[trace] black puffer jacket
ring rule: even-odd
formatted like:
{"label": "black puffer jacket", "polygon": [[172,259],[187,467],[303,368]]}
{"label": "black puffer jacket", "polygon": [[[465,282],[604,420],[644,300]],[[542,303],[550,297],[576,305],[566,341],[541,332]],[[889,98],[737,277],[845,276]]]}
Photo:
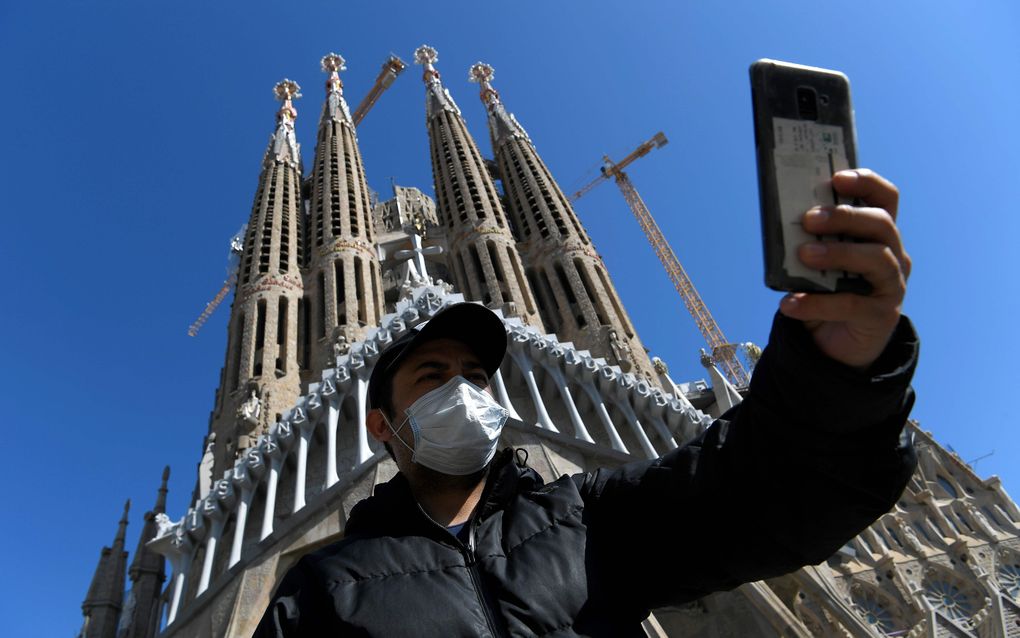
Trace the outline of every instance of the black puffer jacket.
{"label": "black puffer jacket", "polygon": [[545,486],[536,472],[517,463],[511,449],[500,454],[492,465],[482,503],[470,523],[470,542],[462,543],[423,514],[401,474],[353,509],[343,540],[303,558],[284,578],[255,635],[259,637],[324,636],[608,636],[644,636],[639,624],[653,608],[689,600],[822,561],[895,503],[915,466],[913,450],[901,431],[914,398],[908,385],[917,357],[917,339],[905,318],[885,354],[867,375],[837,364],[818,353],[801,325],[780,316],[753,378],[749,396],[692,443],[655,460],[560,479]]}

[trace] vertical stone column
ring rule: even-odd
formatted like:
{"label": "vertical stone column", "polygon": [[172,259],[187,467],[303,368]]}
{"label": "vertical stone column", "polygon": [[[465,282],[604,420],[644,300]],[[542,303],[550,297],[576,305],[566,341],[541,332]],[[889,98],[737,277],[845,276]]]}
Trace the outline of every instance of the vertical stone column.
{"label": "vertical stone column", "polygon": [[537,328],[543,328],[531,290],[496,188],[475,142],[468,131],[459,109],[441,82],[439,73],[434,66],[439,54],[430,46],[421,46],[415,52],[415,61],[424,67],[424,80],[426,87],[426,121],[429,137],[437,205],[440,221],[448,230],[450,267],[457,287],[468,299],[480,301],[489,307],[502,309],[505,314],[518,317]]}
{"label": "vertical stone column", "polygon": [[335,52],[322,57],[321,67],[329,76],[326,82],[326,100],[320,117],[311,183],[310,217],[308,233],[309,249],[308,269],[305,276],[306,295],[303,308],[307,314],[302,333],[302,348],[308,352],[306,378],[319,379],[322,370],[335,366],[336,349],[364,338],[368,328],[379,323],[383,312],[381,270],[375,248],[376,238],[369,193],[354,124],[343,94],[343,84],[338,73],[346,68],[344,59]]}
{"label": "vertical stone column", "polygon": [[298,360],[298,313],[303,295],[301,268],[303,258],[300,148],[296,140],[294,126],[297,115],[292,100],[300,96],[298,85],[288,79],[275,84],[274,94],[283,103],[277,114],[277,126],[271,137],[263,160],[259,183],[245,237],[238,280],[228,331],[228,349],[220,401],[209,425],[216,438],[212,475],[219,476],[233,465],[235,458],[254,443],[275,419],[295,402],[299,394],[301,381]]}
{"label": "vertical stone column", "polygon": [[470,67],[471,80],[480,83],[482,103],[486,106],[493,149],[504,189],[510,218],[520,241],[518,247],[545,326],[563,341],[569,341],[627,372],[631,372],[659,383],[650,360],[610,280],[606,268],[571,205],[537,152],[531,139],[516,118],[506,110],[497,91],[490,85],[495,73],[490,65],[478,63]]}

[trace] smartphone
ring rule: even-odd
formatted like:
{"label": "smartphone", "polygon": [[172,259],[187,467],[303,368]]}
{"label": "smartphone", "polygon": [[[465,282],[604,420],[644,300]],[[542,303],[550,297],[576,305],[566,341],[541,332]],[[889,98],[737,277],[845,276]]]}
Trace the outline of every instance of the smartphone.
{"label": "smartphone", "polygon": [[750,68],[763,240],[766,286],[781,291],[869,293],[870,283],[854,272],[810,269],[798,259],[797,250],[802,243],[819,240],[853,241],[842,237],[822,237],[809,234],[802,227],[802,215],[813,206],[854,203],[837,195],[831,184],[831,176],[840,170],[857,167],[856,133],[848,78],[841,72],[766,59],[753,62]]}

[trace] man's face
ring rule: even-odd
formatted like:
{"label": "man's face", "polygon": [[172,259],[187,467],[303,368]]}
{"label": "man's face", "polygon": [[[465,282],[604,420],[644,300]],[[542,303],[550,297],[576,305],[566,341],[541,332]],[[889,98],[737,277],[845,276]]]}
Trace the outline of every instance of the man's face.
{"label": "man's face", "polygon": [[[486,373],[479,360],[465,344],[453,339],[443,338],[430,341],[417,348],[403,360],[392,378],[391,393],[393,412],[391,416],[393,429],[399,430],[397,435],[410,449],[414,447],[413,435],[409,427],[401,427],[406,417],[406,409],[425,394],[443,385],[458,374],[491,394]],[[410,457],[410,452],[398,442],[390,441],[392,433],[379,416],[373,416],[379,412],[374,409],[369,416],[369,428],[376,439],[389,443],[398,458],[398,467],[403,457]]]}

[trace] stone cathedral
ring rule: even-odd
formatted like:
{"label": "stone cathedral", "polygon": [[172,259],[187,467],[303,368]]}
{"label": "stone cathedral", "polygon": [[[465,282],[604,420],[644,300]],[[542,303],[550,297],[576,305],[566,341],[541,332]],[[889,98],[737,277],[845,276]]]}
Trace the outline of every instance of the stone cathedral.
{"label": "stone cathedral", "polygon": [[[510,343],[506,360],[491,382],[494,396],[521,421],[509,421],[501,443],[527,449],[530,464],[549,481],[561,475],[660,455],[696,437],[717,416],[742,399],[708,358],[703,360],[710,382],[675,383],[662,360],[649,357],[586,231],[525,130],[493,86],[493,69],[479,62],[468,73],[480,86],[494,159],[486,159],[465,125],[465,117],[440,77],[437,51],[424,45],[414,53],[423,74],[434,200],[419,188],[394,186],[391,200],[379,202],[368,187],[356,130],[340,77],[345,61],[335,53],[324,57],[325,89],[311,169],[303,166],[295,132],[297,84],[286,79],[274,87],[281,106],[264,156],[250,217],[235,246],[239,258],[223,368],[200,458],[192,505],[186,512],[165,512],[168,468],[128,563],[126,508],[111,547],[104,547],[85,601],[80,636],[90,638],[249,637],[280,578],[301,555],[341,537],[351,507],[397,471],[386,453],[366,433],[367,380],[375,360],[388,343],[450,303],[464,299],[486,305],[503,318]],[[996,477],[983,479],[913,422],[920,466],[898,505],[824,563],[678,607],[655,610],[644,624],[648,636],[721,637],[1020,637],[1020,511]]]}

